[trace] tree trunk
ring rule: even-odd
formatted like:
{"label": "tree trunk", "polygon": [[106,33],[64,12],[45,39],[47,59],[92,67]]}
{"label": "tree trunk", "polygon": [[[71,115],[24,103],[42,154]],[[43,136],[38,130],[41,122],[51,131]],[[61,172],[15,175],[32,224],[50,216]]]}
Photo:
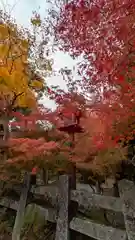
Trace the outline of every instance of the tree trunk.
{"label": "tree trunk", "polygon": [[48,183],[49,176],[47,175],[49,175],[49,171],[45,169],[43,169],[42,172],[42,176],[44,184],[47,185]]}
{"label": "tree trunk", "polygon": [[100,182],[98,181],[96,181],[96,192],[97,194],[101,194],[102,190],[100,184]]}

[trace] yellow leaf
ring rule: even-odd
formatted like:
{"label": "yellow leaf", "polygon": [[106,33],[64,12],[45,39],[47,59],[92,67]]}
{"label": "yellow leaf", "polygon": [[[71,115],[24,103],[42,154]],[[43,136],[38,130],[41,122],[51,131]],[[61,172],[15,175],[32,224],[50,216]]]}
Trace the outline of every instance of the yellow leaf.
{"label": "yellow leaf", "polygon": [[37,80],[33,80],[31,84],[31,87],[33,87],[38,90],[42,89],[44,85],[43,82]]}

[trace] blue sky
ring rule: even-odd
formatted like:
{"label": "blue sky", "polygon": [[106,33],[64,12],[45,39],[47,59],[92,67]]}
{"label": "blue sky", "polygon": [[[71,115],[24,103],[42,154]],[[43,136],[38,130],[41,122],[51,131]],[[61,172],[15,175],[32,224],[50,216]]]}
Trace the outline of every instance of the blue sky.
{"label": "blue sky", "polygon": [[[15,18],[17,23],[22,25],[25,27],[30,27],[30,19],[32,15],[32,12],[36,10],[37,11],[40,13],[42,19],[47,14],[46,12],[48,5],[46,2],[46,0],[0,0],[0,9],[3,9],[10,13],[13,18]],[[59,52],[58,52],[53,56],[54,64],[54,69],[57,70],[58,70],[63,67],[67,66],[70,68],[72,68],[74,64],[74,61],[66,54]],[[65,85],[62,79],[62,77],[56,77],[52,76],[51,78],[47,79],[47,82],[50,84],[59,85],[64,88],[65,88]],[[45,98],[44,97],[43,103],[49,107],[54,108],[55,106],[53,102]]]}

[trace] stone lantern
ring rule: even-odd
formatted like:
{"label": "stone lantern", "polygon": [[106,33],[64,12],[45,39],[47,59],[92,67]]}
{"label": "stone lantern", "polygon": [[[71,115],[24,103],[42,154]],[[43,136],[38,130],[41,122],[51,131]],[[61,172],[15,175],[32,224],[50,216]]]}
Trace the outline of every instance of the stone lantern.
{"label": "stone lantern", "polygon": [[59,125],[62,125],[58,127],[59,130],[65,132],[67,132],[69,134],[81,133],[83,132],[83,128],[80,125],[80,120],[82,113],[81,115],[81,111],[80,109],[76,109],[78,110],[74,111],[68,116],[61,111],[59,113],[59,119],[61,120],[61,124]]}
{"label": "stone lantern", "polygon": [[[69,134],[70,137],[71,135],[71,146],[70,144],[71,150],[74,148],[75,142],[75,134],[78,133],[83,133],[83,129],[80,124],[80,118],[82,117],[82,113],[80,109],[77,109],[73,111],[68,114],[65,113],[69,111],[65,109],[63,109],[59,111],[59,117],[60,123],[58,129],[58,130]],[[68,171],[71,176],[72,188],[75,189],[76,187],[76,166],[75,164],[71,162],[68,168]],[[59,174],[63,174],[63,170],[62,172]],[[72,156],[72,151],[71,154]]]}

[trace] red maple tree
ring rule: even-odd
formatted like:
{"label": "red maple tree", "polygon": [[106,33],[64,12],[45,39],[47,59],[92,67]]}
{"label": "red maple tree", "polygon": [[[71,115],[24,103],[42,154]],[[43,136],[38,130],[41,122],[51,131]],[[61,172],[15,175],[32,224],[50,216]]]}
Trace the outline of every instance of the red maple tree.
{"label": "red maple tree", "polygon": [[[60,44],[61,49],[71,54],[72,56],[77,57],[83,55],[83,60],[79,66],[78,71],[81,76],[80,85],[84,92],[84,94],[89,93],[89,94],[93,93],[97,96],[95,104],[93,106],[89,105],[88,107],[93,109],[107,125],[107,135],[114,135],[115,140],[121,137],[116,130],[116,126],[123,124],[132,119],[132,122],[135,114],[134,109],[135,83],[134,79],[135,75],[134,71],[135,61],[135,46],[134,42],[135,36],[134,29],[135,23],[134,19],[135,9],[135,2],[130,0],[118,1],[111,0],[103,1],[105,0],[91,1],[84,0],[78,1],[75,0],[65,5],[64,4],[61,10],[55,31],[57,40]],[[133,128],[130,132],[127,128],[123,131],[123,135],[131,138],[134,135]]]}

